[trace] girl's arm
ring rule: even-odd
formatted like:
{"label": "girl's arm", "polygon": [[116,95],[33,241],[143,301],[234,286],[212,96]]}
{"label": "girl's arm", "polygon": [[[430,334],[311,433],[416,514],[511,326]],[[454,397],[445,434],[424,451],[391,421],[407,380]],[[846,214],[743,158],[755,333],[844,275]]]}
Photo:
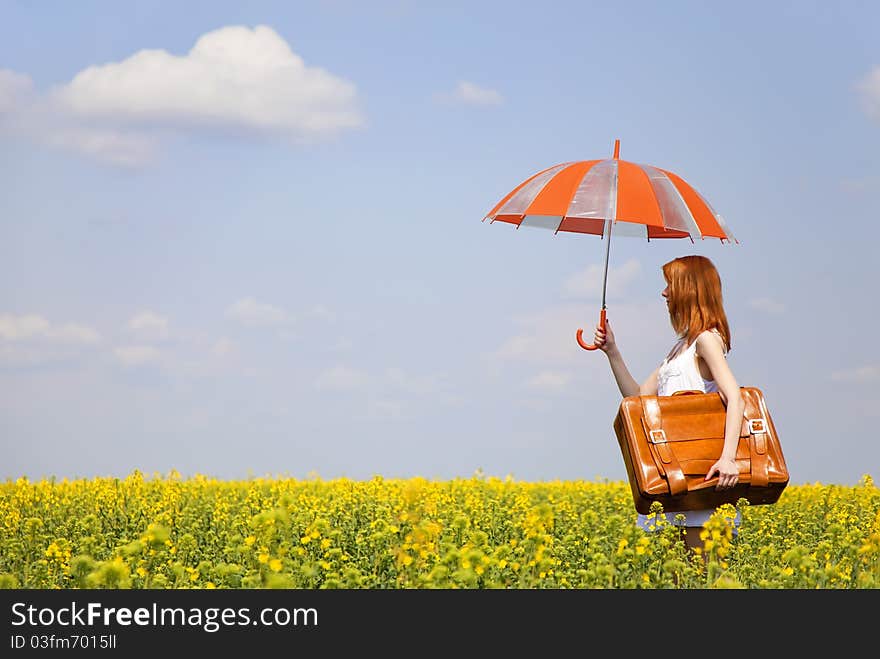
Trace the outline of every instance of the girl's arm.
{"label": "girl's arm", "polygon": [[657,395],[657,375],[659,367],[640,385],[631,374],[617,346],[615,338],[609,322],[606,318],[606,326],[604,330],[597,325],[594,335],[594,344],[606,354],[614,377],[623,397],[642,395]]}
{"label": "girl's arm", "polygon": [[658,374],[660,369],[659,365],[648,377],[640,387],[639,395],[657,395],[658,391]]}
{"label": "girl's arm", "polygon": [[712,332],[707,331],[700,334],[696,340],[696,354],[704,360],[718,386],[722,399],[726,405],[726,413],[725,436],[721,456],[712,466],[704,479],[708,480],[718,474],[718,489],[728,489],[737,483],[739,476],[735,459],[742,423],[744,404],[739,386],[724,356],[721,338]]}

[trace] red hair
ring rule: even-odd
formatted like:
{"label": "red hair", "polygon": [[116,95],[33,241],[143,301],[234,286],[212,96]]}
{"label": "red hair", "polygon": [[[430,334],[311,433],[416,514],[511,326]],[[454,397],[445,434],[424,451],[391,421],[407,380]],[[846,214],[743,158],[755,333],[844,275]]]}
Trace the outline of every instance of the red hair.
{"label": "red hair", "polygon": [[703,256],[691,255],[677,258],[663,265],[662,271],[669,288],[667,296],[671,325],[680,337],[685,337],[689,346],[702,331],[717,329],[723,340],[726,353],[731,349],[731,338],[727,319],[723,306],[722,290],[720,277],[712,261]]}

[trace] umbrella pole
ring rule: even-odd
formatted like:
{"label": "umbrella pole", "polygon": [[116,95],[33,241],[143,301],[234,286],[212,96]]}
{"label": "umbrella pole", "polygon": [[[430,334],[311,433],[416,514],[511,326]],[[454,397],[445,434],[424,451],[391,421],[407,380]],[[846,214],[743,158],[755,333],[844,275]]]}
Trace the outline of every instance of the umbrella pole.
{"label": "umbrella pole", "polygon": [[[605,259],[603,279],[602,298],[602,303],[600,313],[599,326],[604,332],[606,324],[606,294],[608,269],[610,253],[611,233],[613,223],[613,219],[608,221],[608,230],[605,254]],[[583,330],[579,328],[576,334],[577,343],[586,350],[595,350],[599,347],[594,344],[586,344],[582,339]]]}
{"label": "umbrella pole", "polygon": [[[600,314],[599,326],[604,332],[606,324],[606,294],[612,229],[616,214],[617,196],[617,170],[615,166],[611,192],[609,195],[606,219],[608,228],[605,255],[602,295],[602,303]],[[594,344],[586,344],[582,338],[583,329],[577,329],[576,338],[579,345],[586,350],[595,350],[599,347]],[[619,158],[619,139],[615,141],[613,160],[617,161]]]}
{"label": "umbrella pole", "polygon": [[602,307],[601,305],[602,319],[601,325],[604,330],[604,314],[606,307],[606,292],[610,250],[611,236],[611,232],[613,224],[613,218],[608,221],[608,231],[605,255],[602,296]]}
{"label": "umbrella pole", "polygon": [[606,215],[608,226],[603,282],[602,303],[600,321],[600,326],[604,331],[605,325],[606,290],[611,239],[611,234],[617,211],[618,181],[618,175],[617,162],[619,158],[620,139],[615,139],[613,158],[615,165],[610,194],[608,200],[608,207]]}

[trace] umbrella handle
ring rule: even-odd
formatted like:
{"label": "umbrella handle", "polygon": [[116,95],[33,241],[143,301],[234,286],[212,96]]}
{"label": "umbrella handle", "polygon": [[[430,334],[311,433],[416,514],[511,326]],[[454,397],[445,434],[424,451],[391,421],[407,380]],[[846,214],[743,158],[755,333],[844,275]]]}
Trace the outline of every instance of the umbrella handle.
{"label": "umbrella handle", "polygon": [[[577,342],[584,350],[596,350],[599,346],[592,344],[587,344],[582,340],[583,329],[578,328],[576,335]],[[603,307],[600,312],[599,326],[604,332],[606,321],[606,309]]]}

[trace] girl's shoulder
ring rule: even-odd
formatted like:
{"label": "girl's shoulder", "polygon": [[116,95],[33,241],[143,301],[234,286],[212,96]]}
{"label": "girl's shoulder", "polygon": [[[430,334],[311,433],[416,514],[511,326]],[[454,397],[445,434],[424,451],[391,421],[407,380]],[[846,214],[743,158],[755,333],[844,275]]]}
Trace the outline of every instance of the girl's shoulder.
{"label": "girl's shoulder", "polygon": [[713,328],[702,331],[695,339],[694,343],[699,351],[710,349],[715,346],[720,347],[722,354],[726,354],[724,339],[720,332],[717,328]]}

